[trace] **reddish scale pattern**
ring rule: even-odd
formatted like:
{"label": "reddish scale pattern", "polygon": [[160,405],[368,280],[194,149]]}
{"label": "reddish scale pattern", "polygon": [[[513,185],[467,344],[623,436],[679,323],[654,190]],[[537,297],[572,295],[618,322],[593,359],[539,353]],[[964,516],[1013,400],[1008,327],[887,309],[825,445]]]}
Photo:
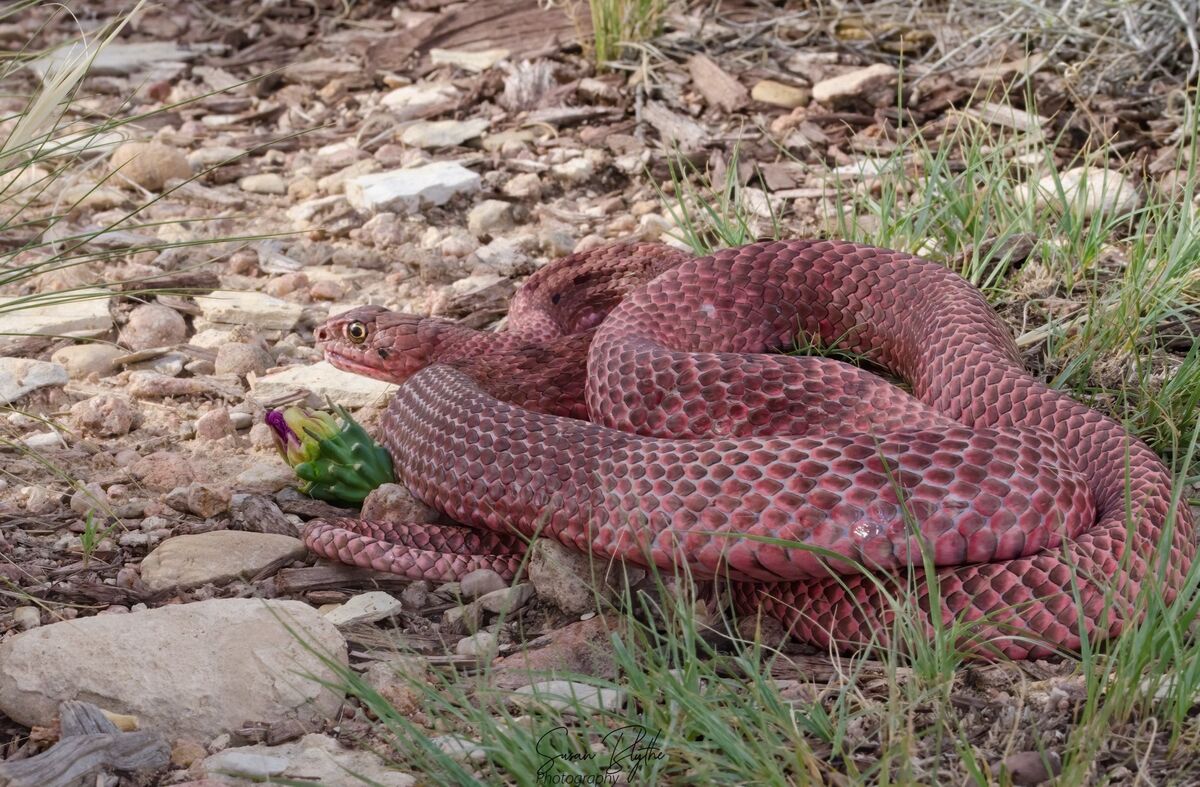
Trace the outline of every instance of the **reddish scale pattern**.
{"label": "reddish scale pattern", "polygon": [[[1021,367],[1012,340],[976,290],[943,267],[902,253],[838,242],[791,241],[755,244],[698,260],[669,260],[670,270],[620,299],[620,285],[596,313],[573,300],[564,319],[528,296],[516,314],[542,347],[584,336],[570,351],[589,346],[586,398],[593,423],[527,410],[531,394],[498,401],[497,383],[456,363],[427,367],[402,386],[384,419],[383,434],[402,480],[422,499],[467,524],[503,533],[544,534],[600,555],[731,577],[738,607],[780,617],[802,640],[845,648],[886,637],[890,622],[889,590],[854,571],[848,560],[891,571],[898,590],[913,585],[927,614],[982,622],[971,632],[980,651],[1039,657],[1057,647],[1078,648],[1081,627],[1088,635],[1113,635],[1144,577],[1168,513],[1171,479],[1157,457],[1114,422],[1033,380]],[[306,535],[311,548],[332,558],[416,576],[447,576],[464,561],[509,570],[521,542],[505,534],[485,560],[439,530],[434,541],[419,541],[418,528],[319,522]],[[868,373],[830,359],[762,355],[791,346],[798,330],[861,355],[911,384],[913,397]],[[1176,588],[1193,555],[1191,514],[1181,506],[1166,564],[1166,588]],[[555,373],[511,364],[498,370],[537,392]],[[921,581],[919,532],[939,567],[935,583]],[[808,548],[793,548],[751,540],[747,534],[792,540]],[[546,279],[569,289],[569,276],[549,265]],[[422,365],[437,361],[427,349],[404,346]],[[1106,592],[1119,609],[1102,618]],[[612,309],[592,338],[595,314]],[[1126,522],[1125,483],[1129,483],[1132,522]],[[492,336],[499,348],[514,340]]]}
{"label": "reddish scale pattern", "polygon": [[515,574],[523,560],[524,544],[518,539],[462,527],[431,525],[406,525],[374,523],[348,519],[314,520],[305,530],[305,540],[311,550],[319,554],[338,555],[342,562],[406,576],[415,580],[453,581],[476,569],[489,568],[510,576]]}
{"label": "reddish scale pattern", "polygon": [[[901,431],[891,435],[715,440],[672,440],[631,435],[573,419],[544,416],[494,399],[461,373],[439,365],[415,375],[398,393],[382,424],[399,476],[420,497],[459,521],[492,529],[508,525],[529,536],[540,530],[606,556],[673,567],[683,556],[698,575],[763,580],[828,576],[826,564],[810,551],[774,547],[742,537],[748,535],[789,539],[878,568],[908,566],[920,549],[913,527],[931,544],[937,565],[1010,558],[1060,543],[1064,532],[1076,533],[1092,520],[1090,496],[1080,477],[1071,469],[1046,470],[1066,463],[1061,450],[1043,434],[993,430]],[[963,497],[950,492],[961,468],[980,469],[998,486],[1028,488],[1038,505],[1025,498]],[[945,465],[942,485],[903,466],[931,467],[939,459]],[[1017,456],[1023,449],[1042,453],[1044,463],[1009,463],[989,457]],[[973,466],[961,457],[976,455]],[[856,489],[852,503],[844,493]]]}

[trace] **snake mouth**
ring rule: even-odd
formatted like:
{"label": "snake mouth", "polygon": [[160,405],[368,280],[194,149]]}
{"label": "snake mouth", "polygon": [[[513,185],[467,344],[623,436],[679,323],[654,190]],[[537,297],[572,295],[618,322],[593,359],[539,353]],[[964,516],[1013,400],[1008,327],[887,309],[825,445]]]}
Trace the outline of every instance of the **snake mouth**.
{"label": "snake mouth", "polygon": [[326,347],[323,351],[325,360],[341,370],[391,382],[380,369],[361,362],[330,347]]}

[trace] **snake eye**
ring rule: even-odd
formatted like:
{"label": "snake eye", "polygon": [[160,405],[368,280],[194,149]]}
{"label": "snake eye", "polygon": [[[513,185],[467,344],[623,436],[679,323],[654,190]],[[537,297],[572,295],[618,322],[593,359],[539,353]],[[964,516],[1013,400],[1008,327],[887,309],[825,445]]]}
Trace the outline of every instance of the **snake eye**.
{"label": "snake eye", "polygon": [[354,344],[360,344],[364,342],[367,337],[367,328],[365,324],[359,321],[355,321],[348,324],[346,331],[347,336]]}

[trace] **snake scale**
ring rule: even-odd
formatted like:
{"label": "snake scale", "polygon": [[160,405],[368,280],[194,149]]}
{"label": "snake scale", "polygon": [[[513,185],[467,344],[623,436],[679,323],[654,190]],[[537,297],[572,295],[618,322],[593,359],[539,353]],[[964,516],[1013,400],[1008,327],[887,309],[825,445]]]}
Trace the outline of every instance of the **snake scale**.
{"label": "snake scale", "polygon": [[[465,526],[314,520],[304,531],[309,548],[327,558],[421,579],[448,581],[483,566],[511,577],[534,533],[595,555],[727,579],[740,611],[774,616],[802,641],[845,649],[888,639],[898,597],[913,598],[927,620],[962,621],[975,653],[1035,658],[1118,633],[1148,575],[1158,574],[1163,595],[1172,596],[1194,555],[1192,517],[1186,505],[1171,506],[1172,478],[1158,456],[1115,421],[1038,381],[1024,369],[1010,334],[977,290],[945,267],[909,254],[839,241],[792,240],[755,243],[698,259],[658,244],[617,244],[566,257],[534,273],[514,297],[505,331],[478,332],[445,320],[364,307],[336,316],[316,331],[329,361],[343,369],[401,383],[382,420],[382,441],[393,457],[398,478],[420,499]],[[811,344],[836,348],[860,360],[854,365],[829,357],[781,354]],[[897,377],[911,392],[869,369]]]}

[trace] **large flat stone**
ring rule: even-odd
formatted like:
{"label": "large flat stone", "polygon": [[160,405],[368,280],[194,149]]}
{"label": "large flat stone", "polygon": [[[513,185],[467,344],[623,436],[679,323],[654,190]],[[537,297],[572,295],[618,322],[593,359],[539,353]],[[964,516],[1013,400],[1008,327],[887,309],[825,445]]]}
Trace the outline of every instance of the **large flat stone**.
{"label": "large flat stone", "polygon": [[1093,218],[1098,215],[1118,216],[1134,210],[1137,206],[1140,198],[1136,189],[1121,172],[1097,167],[1078,167],[1057,175],[1046,175],[1036,182],[1023,183],[1014,190],[1013,196],[1020,204],[1027,204],[1032,198],[1038,208],[1052,207],[1066,210],[1083,218]]}
{"label": "large flat stone", "polygon": [[327,398],[335,404],[340,404],[348,408],[355,408],[384,403],[396,389],[396,385],[340,370],[325,361],[306,366],[292,366],[278,372],[258,378],[254,382],[253,389],[257,398],[265,399],[302,390],[310,391],[322,399]]}
{"label": "large flat stone", "polygon": [[512,702],[522,707],[541,705],[560,710],[582,711],[586,713],[599,710],[615,711],[624,703],[625,693],[622,689],[605,688],[575,681],[559,680],[551,680],[520,687],[510,697]]}
{"label": "large flat stone", "polygon": [[384,95],[381,99],[381,104],[390,109],[395,110],[412,109],[452,101],[460,95],[460,91],[452,84],[441,82],[421,83],[399,87]]}
{"label": "large flat stone", "polygon": [[401,134],[402,141],[407,145],[424,148],[452,147],[478,137],[489,128],[489,122],[485,119],[474,119],[465,121],[450,120],[440,121],[419,121],[405,128]]}
{"label": "large flat stone", "polygon": [[95,52],[95,46],[77,42],[54,50],[27,65],[41,78],[90,59],[89,73],[93,75],[108,75],[125,76],[150,68],[167,64],[180,64],[193,59],[212,47],[212,45],[181,46],[172,42],[112,42]]}
{"label": "large flat stone", "polygon": [[303,311],[302,305],[257,292],[224,290],[217,290],[208,295],[195,298],[205,318],[211,322],[252,326],[258,328],[288,331],[295,327]]}
{"label": "large flat stone", "polygon": [[[20,336],[37,335],[52,336],[93,337],[103,334],[112,328],[112,319],[107,305],[112,292],[97,288],[80,291],[71,295],[85,298],[59,303],[47,303],[34,300],[25,305],[21,298],[0,297],[0,347],[20,341]],[[3,334],[19,334],[14,336]]]}
{"label": "large flat stone", "polygon": [[25,726],[52,725],[62,700],[82,699],[111,711],[135,715],[143,728],[161,731],[168,739],[188,737],[206,741],[250,721],[272,723],[295,719],[312,724],[334,716],[343,697],[316,681],[337,682],[337,673],[305,648],[297,636],[336,662],[346,664],[346,643],[335,627],[303,602],[250,599],[216,599],[125,614],[96,616],[51,624],[14,636],[0,644],[0,711]]}
{"label": "large flat stone", "polygon": [[899,70],[887,63],[878,63],[818,82],[812,87],[812,99],[828,106],[838,106],[858,99],[872,102],[893,89],[899,76]]}
{"label": "large flat stone", "polygon": [[178,536],[165,541],[142,560],[141,575],[147,587],[154,592],[174,588],[192,588],[209,583],[222,584],[238,578],[249,578],[277,561],[302,558],[307,553],[303,543],[298,539],[283,535],[229,530],[218,530],[204,533]]}
{"label": "large flat stone", "polygon": [[398,212],[415,212],[428,205],[442,205],[458,194],[479,191],[481,179],[479,175],[454,162],[434,162],[426,165],[364,175],[348,180],[345,185],[346,198],[355,209],[367,213],[387,211]]}
{"label": "large flat stone", "polygon": [[241,786],[255,783],[238,776],[256,779],[275,777],[331,786],[369,784],[385,787],[409,787],[415,783],[414,776],[391,768],[375,754],[369,751],[349,749],[330,736],[310,733],[299,740],[275,746],[257,745],[226,749],[203,760],[201,767],[207,776],[222,783]]}
{"label": "large flat stone", "polygon": [[29,393],[40,388],[57,385],[63,385],[68,382],[69,376],[65,368],[59,364],[22,358],[0,357],[0,405],[5,405],[15,401]]}

